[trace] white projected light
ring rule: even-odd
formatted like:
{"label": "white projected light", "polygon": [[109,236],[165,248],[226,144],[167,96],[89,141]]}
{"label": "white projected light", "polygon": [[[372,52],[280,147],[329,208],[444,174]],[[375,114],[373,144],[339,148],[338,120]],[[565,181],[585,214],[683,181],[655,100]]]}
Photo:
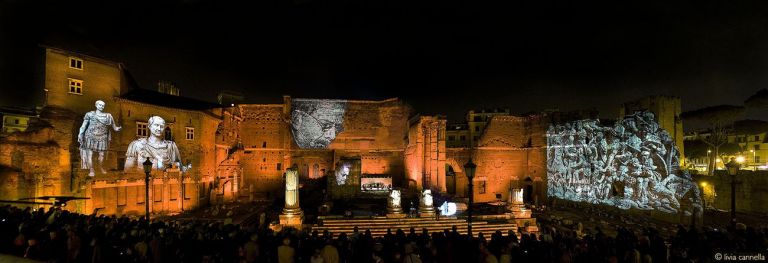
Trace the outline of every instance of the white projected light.
{"label": "white projected light", "polygon": [[638,112],[617,122],[612,126],[601,126],[597,120],[582,120],[549,126],[548,134],[547,162],[548,170],[548,195],[574,201],[613,205],[623,209],[634,208],[648,210],[652,209],[673,213],[680,211],[681,203],[697,206],[699,197],[698,189],[690,176],[679,169],[679,153],[672,139],[666,131],[661,129],[650,112]]}
{"label": "white projected light", "polygon": [[340,169],[337,171],[336,178],[337,185],[345,185],[350,174],[350,172],[351,164],[346,162],[341,164]]}
{"label": "white projected light", "polygon": [[337,134],[343,132],[343,125],[345,110],[346,112],[346,101],[305,99],[294,99],[292,102],[291,125],[291,130],[295,141],[298,146],[303,149],[325,149],[336,138]]}

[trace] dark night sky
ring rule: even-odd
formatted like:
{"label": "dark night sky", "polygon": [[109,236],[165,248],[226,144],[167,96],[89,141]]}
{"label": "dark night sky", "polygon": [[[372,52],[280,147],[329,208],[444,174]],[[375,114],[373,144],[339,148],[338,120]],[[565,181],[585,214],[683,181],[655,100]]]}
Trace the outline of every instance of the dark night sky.
{"label": "dark night sky", "polygon": [[35,98],[30,91],[42,89],[34,77],[38,42],[83,42],[106,58],[125,63],[143,88],[154,88],[159,79],[174,81],[182,90],[182,95],[212,101],[220,89],[242,90],[252,103],[281,101],[281,96],[359,99],[402,98],[423,114],[448,113],[450,120],[460,120],[469,108],[509,107],[517,113],[554,108],[564,110],[597,107],[603,117],[614,117],[619,103],[653,94],[681,96],[685,111],[717,104],[739,104],[754,92],[768,86],[768,4],[763,1],[699,1],[695,4],[640,1],[635,3],[526,1],[499,6],[455,1],[317,1],[307,0],[251,1],[259,4],[222,1],[176,1],[139,5],[130,0],[111,5],[102,2],[24,1],[19,0],[0,3],[0,104],[18,104]]}

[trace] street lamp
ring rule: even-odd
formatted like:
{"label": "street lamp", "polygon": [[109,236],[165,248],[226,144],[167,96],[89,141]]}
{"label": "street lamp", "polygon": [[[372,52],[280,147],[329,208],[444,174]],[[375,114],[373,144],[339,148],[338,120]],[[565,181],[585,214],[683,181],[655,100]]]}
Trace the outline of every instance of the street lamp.
{"label": "street lamp", "polygon": [[735,157],[731,157],[731,160],[726,165],[728,173],[731,177],[731,223],[734,224],[736,223],[736,182],[735,178],[740,168],[740,162],[737,162]]}
{"label": "street lamp", "polygon": [[149,226],[150,212],[150,208],[149,204],[150,202],[149,197],[150,179],[150,175],[153,164],[149,159],[148,157],[143,163],[143,167],[145,174],[145,215],[147,223]]}
{"label": "street lamp", "polygon": [[467,210],[468,214],[468,234],[471,240],[472,236],[473,238],[472,231],[472,216],[473,208],[472,210],[473,202],[473,180],[475,173],[477,165],[473,163],[471,157],[470,157],[468,162],[464,166],[465,171],[468,179],[469,180],[468,187],[469,202]]}

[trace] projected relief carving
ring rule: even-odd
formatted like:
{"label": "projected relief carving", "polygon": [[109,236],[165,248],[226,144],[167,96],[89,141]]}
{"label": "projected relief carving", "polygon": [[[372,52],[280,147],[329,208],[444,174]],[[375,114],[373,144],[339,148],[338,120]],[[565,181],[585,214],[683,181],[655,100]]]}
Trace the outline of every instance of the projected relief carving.
{"label": "projected relief carving", "polygon": [[344,115],[346,111],[347,105],[345,101],[323,100],[296,99],[292,100],[291,129],[295,142],[300,148],[307,149],[325,149],[336,137],[340,133],[344,130]]}
{"label": "projected relief carving", "polygon": [[547,163],[548,167],[548,195],[575,201],[613,205],[623,209],[659,210],[670,213],[679,212],[682,201],[696,205],[698,196],[696,187],[690,176],[679,169],[679,153],[668,133],[659,126],[651,112],[640,112],[627,116],[612,126],[601,126],[597,120],[583,120],[549,126],[548,133]]}

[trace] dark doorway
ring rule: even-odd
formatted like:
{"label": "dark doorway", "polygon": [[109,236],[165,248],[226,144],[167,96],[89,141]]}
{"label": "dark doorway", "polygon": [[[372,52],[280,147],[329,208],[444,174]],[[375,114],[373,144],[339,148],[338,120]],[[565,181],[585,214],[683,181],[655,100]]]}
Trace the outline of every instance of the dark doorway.
{"label": "dark doorway", "polygon": [[456,191],[456,174],[452,167],[452,166],[446,164],[446,174],[445,176],[447,192],[448,194],[455,195]]}
{"label": "dark doorway", "polygon": [[533,198],[533,191],[534,189],[533,184],[533,180],[529,177],[527,177],[524,181],[525,188],[524,189],[524,202],[527,203],[531,203],[534,201]]}

